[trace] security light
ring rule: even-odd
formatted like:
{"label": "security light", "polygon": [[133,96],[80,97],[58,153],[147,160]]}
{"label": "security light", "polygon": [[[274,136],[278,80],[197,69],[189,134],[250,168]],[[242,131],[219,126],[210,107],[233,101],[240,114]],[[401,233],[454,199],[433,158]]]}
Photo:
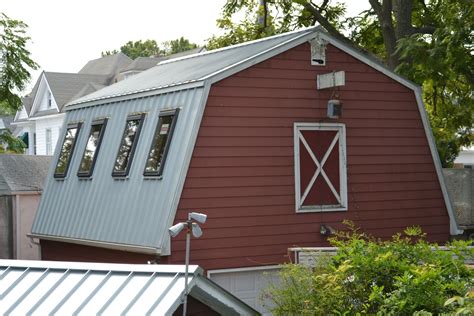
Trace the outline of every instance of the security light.
{"label": "security light", "polygon": [[181,222],[174,225],[168,229],[169,233],[171,237],[176,237],[186,226],[186,244],[185,267],[185,288],[183,302],[183,316],[186,316],[187,307],[188,285],[188,273],[190,250],[190,239],[191,232],[195,238],[201,237],[203,233],[198,223],[204,224],[206,222],[207,216],[206,214],[193,212],[188,213],[188,218],[186,222]]}
{"label": "security light", "polygon": [[192,232],[193,236],[197,238],[201,237],[203,233],[200,227],[197,223],[192,223]]}
{"label": "security light", "polygon": [[168,229],[169,231],[170,236],[173,237],[177,236],[184,228],[185,228],[186,224],[181,222],[179,223],[174,225]]}
{"label": "security light", "polygon": [[190,219],[193,219],[198,222],[202,224],[204,224],[206,222],[207,216],[208,215],[200,213],[194,212],[190,212],[189,215]]}

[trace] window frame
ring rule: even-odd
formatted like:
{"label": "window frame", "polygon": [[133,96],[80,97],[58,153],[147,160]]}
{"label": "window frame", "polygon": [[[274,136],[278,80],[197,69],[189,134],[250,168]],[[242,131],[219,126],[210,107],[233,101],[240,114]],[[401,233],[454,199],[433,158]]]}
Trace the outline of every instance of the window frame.
{"label": "window frame", "polygon": [[[81,178],[89,178],[92,176],[95,166],[96,162],[104,136],[106,129],[108,118],[103,118],[99,119],[96,119],[91,122],[89,133],[87,139],[86,137],[86,142],[83,153],[80,158],[79,166],[78,169],[77,176]],[[91,166],[88,172],[81,171],[81,167],[87,147],[92,130],[93,126],[103,124],[99,134],[98,143],[95,150]]]}
{"label": "window frame", "polygon": [[[146,113],[137,113],[133,114],[129,114],[127,117],[117,152],[115,156],[114,162],[112,170],[112,177],[117,178],[123,178],[127,177],[131,168],[133,161],[135,152],[140,136],[142,128],[144,124]],[[131,149],[130,149],[128,161],[126,168],[122,171],[115,171],[115,166],[118,156],[120,152],[120,148],[122,145],[128,122],[133,120],[137,120],[138,118],[140,121],[138,128],[136,132],[133,144]]]}
{"label": "window frame", "polygon": [[[295,182],[295,205],[296,213],[322,212],[339,211],[348,211],[347,185],[347,164],[346,141],[346,131],[345,124],[341,123],[294,123],[294,160]],[[336,205],[303,205],[301,193],[300,171],[300,131],[338,131],[339,163],[339,175],[340,187],[338,191],[340,198],[340,203]],[[322,169],[324,170],[324,165]]]}
{"label": "window frame", "polygon": [[45,131],[45,154],[48,155],[53,155],[52,142],[52,129],[50,128],[46,128]]}
{"label": "window frame", "polygon": [[[167,158],[170,146],[174,133],[175,127],[177,123],[177,120],[179,116],[180,108],[175,109],[162,111],[159,114],[155,129],[152,137],[152,142],[149,148],[146,160],[144,169],[143,176],[148,177],[162,177],[164,168]],[[151,152],[156,145],[157,138],[154,136],[159,132],[161,119],[162,117],[166,117],[169,116],[173,116],[173,119],[169,128],[168,135],[164,148],[162,158],[159,167],[157,171],[147,171],[146,169],[148,161],[150,157]]]}
{"label": "window frame", "polygon": [[[67,124],[60,150],[59,150],[54,169],[53,176],[56,179],[62,179],[66,178],[68,173],[72,158],[73,157],[78,138],[82,127],[82,122],[76,122],[72,123]],[[66,139],[67,131],[72,128],[77,128],[76,137],[75,135],[74,140],[71,147],[71,151],[64,171],[63,173],[56,173],[57,166],[61,155],[62,148]]]}

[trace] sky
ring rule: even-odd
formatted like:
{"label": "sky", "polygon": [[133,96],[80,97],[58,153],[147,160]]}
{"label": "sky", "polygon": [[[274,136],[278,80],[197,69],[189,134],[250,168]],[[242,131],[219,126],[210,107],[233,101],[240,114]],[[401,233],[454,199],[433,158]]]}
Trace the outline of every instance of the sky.
{"label": "sky", "polygon": [[[128,41],[154,39],[159,43],[170,40],[176,39],[182,36],[199,45],[204,45],[209,37],[220,32],[215,24],[225,0],[105,0],[1,0],[0,10],[11,18],[21,20],[29,25],[27,33],[32,39],[28,47],[34,60],[40,65],[40,69],[32,72],[32,79],[27,89],[22,94],[27,93],[35,83],[42,70],[60,72],[78,72],[89,60],[100,58],[102,51],[117,49]],[[348,12],[361,12],[360,5],[366,1],[349,1],[350,5]]]}

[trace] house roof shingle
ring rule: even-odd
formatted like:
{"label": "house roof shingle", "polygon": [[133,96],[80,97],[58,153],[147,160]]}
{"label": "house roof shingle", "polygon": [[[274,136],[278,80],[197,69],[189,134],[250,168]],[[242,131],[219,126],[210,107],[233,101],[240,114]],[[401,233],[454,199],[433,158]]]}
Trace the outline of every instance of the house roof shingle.
{"label": "house roof shingle", "polygon": [[50,156],[34,156],[26,155],[0,154],[0,191],[6,192],[23,191],[42,191],[49,169],[52,159]]}

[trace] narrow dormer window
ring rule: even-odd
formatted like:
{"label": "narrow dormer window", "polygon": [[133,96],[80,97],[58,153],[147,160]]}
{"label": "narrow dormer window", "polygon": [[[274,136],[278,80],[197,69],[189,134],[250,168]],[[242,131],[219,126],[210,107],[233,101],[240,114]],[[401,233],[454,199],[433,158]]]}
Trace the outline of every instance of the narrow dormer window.
{"label": "narrow dormer window", "polygon": [[127,119],[121,142],[120,144],[112,174],[112,176],[119,177],[124,177],[128,175],[132,162],[134,154],[135,149],[137,144],[144,118],[145,114],[140,114],[136,115],[130,115]]}
{"label": "narrow dormer window", "polygon": [[103,136],[104,135],[107,122],[107,119],[100,119],[92,122],[90,131],[88,139],[82,158],[78,172],[78,177],[88,177],[92,176],[95,164],[99,151]]}
{"label": "narrow dormer window", "polygon": [[161,112],[159,118],[149,153],[145,168],[144,175],[147,176],[160,176],[162,175],[167,155],[169,149],[177,119],[179,109],[171,111]]}
{"label": "narrow dormer window", "polygon": [[61,148],[55,170],[54,175],[55,178],[65,178],[67,174],[72,154],[73,154],[76,141],[81,125],[81,123],[74,123],[72,124],[68,124],[66,132]]}

